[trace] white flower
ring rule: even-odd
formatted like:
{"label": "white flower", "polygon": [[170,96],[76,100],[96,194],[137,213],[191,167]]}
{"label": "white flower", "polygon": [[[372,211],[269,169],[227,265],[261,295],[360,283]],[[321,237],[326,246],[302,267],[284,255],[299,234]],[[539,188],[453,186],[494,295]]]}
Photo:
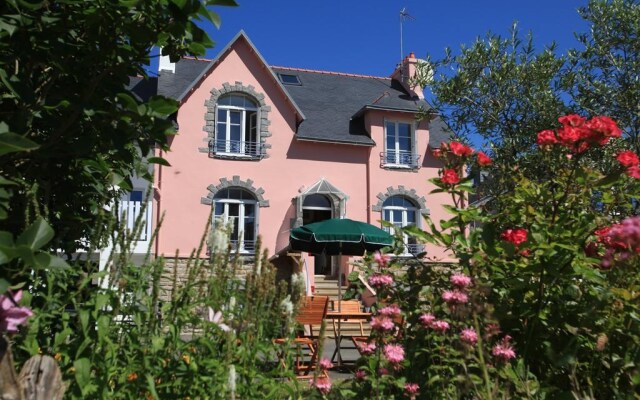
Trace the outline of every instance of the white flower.
{"label": "white flower", "polygon": [[222,330],[226,332],[232,331],[231,330],[231,328],[227,325],[223,323],[222,312],[220,311],[214,312],[214,310],[210,307],[208,307],[208,320],[216,325]]}
{"label": "white flower", "polygon": [[235,398],[236,384],[236,374],[235,365],[231,364],[229,368],[229,372],[228,383],[231,396],[231,398]]}
{"label": "white flower", "polygon": [[212,254],[213,253],[218,253],[227,251],[229,243],[229,235],[228,230],[226,224],[220,222],[216,224],[215,228],[211,232],[209,239]]}
{"label": "white flower", "polygon": [[280,305],[282,312],[288,316],[291,316],[293,312],[293,303],[292,303],[289,295],[287,295],[287,297],[283,299]]}

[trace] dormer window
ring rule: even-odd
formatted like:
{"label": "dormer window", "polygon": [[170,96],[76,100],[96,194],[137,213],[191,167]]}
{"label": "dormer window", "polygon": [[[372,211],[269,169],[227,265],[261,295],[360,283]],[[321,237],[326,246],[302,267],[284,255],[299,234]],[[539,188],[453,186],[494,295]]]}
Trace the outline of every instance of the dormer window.
{"label": "dormer window", "polygon": [[218,156],[223,156],[243,158],[255,158],[260,157],[262,153],[258,131],[258,105],[252,98],[246,95],[238,93],[234,93],[222,96],[218,100],[217,105],[216,134],[213,143],[213,152]]}
{"label": "dormer window", "polygon": [[300,86],[302,85],[299,79],[298,75],[291,74],[287,74],[279,73],[278,76],[280,80],[280,82],[286,85],[296,85]]}

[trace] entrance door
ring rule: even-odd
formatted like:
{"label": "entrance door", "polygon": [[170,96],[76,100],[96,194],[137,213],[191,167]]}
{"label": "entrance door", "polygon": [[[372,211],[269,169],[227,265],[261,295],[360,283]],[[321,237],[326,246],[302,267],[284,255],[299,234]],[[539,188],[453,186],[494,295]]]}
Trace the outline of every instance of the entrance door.
{"label": "entrance door", "polygon": [[[320,194],[313,194],[305,197],[303,204],[303,225],[311,223],[318,222],[333,218],[333,211],[331,205],[331,201],[327,196]],[[324,274],[327,275],[332,273],[331,263],[332,257],[321,254],[314,254],[314,273],[318,275]]]}

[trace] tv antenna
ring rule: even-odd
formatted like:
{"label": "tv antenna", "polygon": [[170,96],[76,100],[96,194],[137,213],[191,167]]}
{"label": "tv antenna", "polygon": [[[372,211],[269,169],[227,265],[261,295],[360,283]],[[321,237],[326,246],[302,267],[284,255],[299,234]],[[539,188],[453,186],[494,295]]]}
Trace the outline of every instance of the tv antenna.
{"label": "tv antenna", "polygon": [[408,13],[405,6],[400,11],[400,56],[401,54],[400,60],[401,64],[404,56],[403,47],[403,23],[407,20],[411,21],[416,19]]}

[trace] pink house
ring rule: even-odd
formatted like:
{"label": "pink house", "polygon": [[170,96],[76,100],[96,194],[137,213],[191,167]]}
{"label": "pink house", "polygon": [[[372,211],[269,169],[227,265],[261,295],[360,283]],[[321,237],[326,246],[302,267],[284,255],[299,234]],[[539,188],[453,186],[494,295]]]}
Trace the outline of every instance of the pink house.
{"label": "pink house", "polygon": [[[387,77],[380,77],[272,66],[267,63],[244,32],[240,32],[213,60],[183,59],[174,64],[162,58],[157,81],[132,81],[132,90],[142,96],[155,93],[175,98],[181,104],[176,119],[179,134],[172,139],[170,152],[161,155],[172,165],[156,169],[154,220],[164,213],[162,228],[152,248],[152,253],[180,259],[188,257],[202,238],[209,218],[233,224],[233,245],[242,254],[251,255],[258,235],[277,266],[285,269],[292,261],[286,256],[290,228],[333,217],[346,217],[379,225],[382,218],[399,226],[421,223],[421,216],[430,214],[436,221],[446,217],[442,205],[450,201],[445,195],[429,194],[434,187],[428,179],[436,176],[440,164],[430,152],[451,135],[438,118],[417,122],[416,115],[421,108],[428,109],[421,88],[409,84],[418,61],[412,53]],[[336,260],[303,254],[310,275],[337,273]],[[406,255],[425,252],[430,260],[449,260],[440,248],[417,244],[407,240]]]}

